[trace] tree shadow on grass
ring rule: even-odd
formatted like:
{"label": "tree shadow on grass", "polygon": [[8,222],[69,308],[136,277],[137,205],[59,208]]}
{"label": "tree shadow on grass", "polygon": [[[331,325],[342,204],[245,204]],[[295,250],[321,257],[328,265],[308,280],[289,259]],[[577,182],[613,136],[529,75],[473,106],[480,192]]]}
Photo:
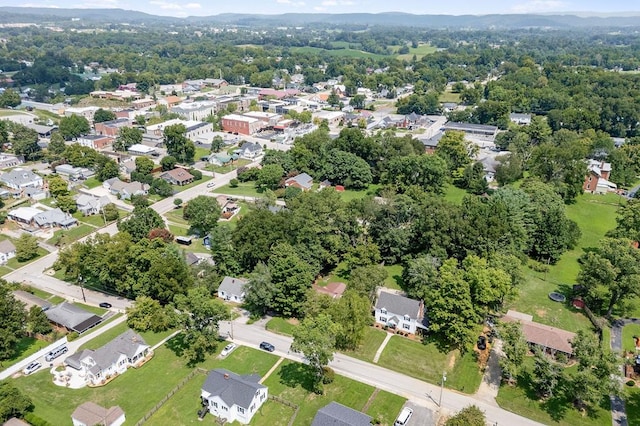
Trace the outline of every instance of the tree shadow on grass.
{"label": "tree shadow on grass", "polygon": [[[540,408],[546,412],[553,420],[557,422],[565,418],[568,409],[570,405],[565,395],[564,387],[561,383],[557,389],[555,395],[540,402]],[[540,401],[539,396],[534,386],[532,377],[530,371],[523,371],[518,378],[518,386],[524,389],[527,399],[534,401]]]}
{"label": "tree shadow on grass", "polygon": [[170,339],[164,345],[171,350],[178,357],[182,357],[186,348],[188,347],[184,339],[185,339],[184,333],[178,333],[177,335]]}
{"label": "tree shadow on grass", "polygon": [[314,392],[315,377],[315,373],[311,367],[307,365],[298,363],[290,363],[281,367],[279,374],[281,383],[289,387],[293,388],[299,385],[309,392]]}
{"label": "tree shadow on grass", "polygon": [[627,395],[625,399],[626,412],[629,426],[640,426],[640,390],[635,390]]}

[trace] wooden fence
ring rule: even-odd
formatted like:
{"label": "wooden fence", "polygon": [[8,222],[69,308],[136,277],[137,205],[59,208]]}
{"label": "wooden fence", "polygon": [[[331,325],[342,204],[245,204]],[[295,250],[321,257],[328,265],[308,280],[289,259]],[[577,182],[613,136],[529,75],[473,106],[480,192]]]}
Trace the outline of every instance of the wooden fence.
{"label": "wooden fence", "polygon": [[273,395],[269,395],[269,399],[279,403],[290,407],[294,409],[294,413],[291,418],[288,424],[288,426],[292,426],[296,418],[299,411],[299,406],[281,398]]}
{"label": "wooden fence", "polygon": [[148,412],[136,423],[136,426],[140,426],[143,424],[157,412],[166,402],[170,398],[193,378],[197,374],[204,373],[208,373],[205,369],[198,367],[191,372],[175,387],[164,397]]}

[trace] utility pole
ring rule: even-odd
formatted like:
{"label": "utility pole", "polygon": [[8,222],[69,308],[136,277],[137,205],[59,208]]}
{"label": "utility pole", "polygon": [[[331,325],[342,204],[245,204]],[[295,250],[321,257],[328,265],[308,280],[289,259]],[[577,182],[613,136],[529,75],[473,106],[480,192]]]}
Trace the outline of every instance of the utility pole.
{"label": "utility pole", "polygon": [[441,407],[442,401],[443,391],[444,385],[446,381],[446,370],[442,375],[441,386],[441,390],[439,399],[438,406]]}
{"label": "utility pole", "polygon": [[83,300],[86,304],[86,299],[84,291],[82,276],[81,275],[77,278],[79,279],[79,283],[81,288],[82,298],[83,296]]}

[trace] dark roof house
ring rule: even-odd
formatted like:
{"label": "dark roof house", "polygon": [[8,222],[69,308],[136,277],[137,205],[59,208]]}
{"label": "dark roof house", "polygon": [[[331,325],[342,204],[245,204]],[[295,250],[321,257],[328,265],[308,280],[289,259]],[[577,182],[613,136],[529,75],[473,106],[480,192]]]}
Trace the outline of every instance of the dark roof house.
{"label": "dark roof house", "polygon": [[350,408],[336,402],[331,402],[331,403],[320,409],[314,418],[311,426],[370,426],[372,418],[369,416],[363,413]]}
{"label": "dark roof house", "polygon": [[73,304],[67,302],[63,302],[45,311],[46,316],[50,321],[75,332],[81,333],[96,325],[102,321],[102,318],[83,309]]}
{"label": "dark roof house", "polygon": [[241,407],[249,407],[257,391],[267,387],[259,383],[260,375],[245,375],[241,376],[228,370],[222,369],[215,369],[210,372],[201,388],[210,394],[210,396],[218,396],[230,407],[234,405]]}

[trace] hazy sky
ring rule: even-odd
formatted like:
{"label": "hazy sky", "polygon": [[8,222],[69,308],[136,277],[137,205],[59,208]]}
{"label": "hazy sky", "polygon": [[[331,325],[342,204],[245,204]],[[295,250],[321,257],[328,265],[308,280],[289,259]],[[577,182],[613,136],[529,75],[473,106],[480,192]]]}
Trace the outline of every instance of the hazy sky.
{"label": "hazy sky", "polygon": [[143,11],[151,14],[176,16],[215,15],[221,13],[252,13],[275,14],[291,12],[322,13],[378,12],[399,11],[418,14],[454,14],[529,13],[569,12],[583,11],[605,13],[640,11],[640,3],[636,0],[497,0],[393,0],[240,0],[123,0],[28,0],[24,3],[13,0],[0,0],[0,6],[60,7],[65,8],[104,8],[109,7]]}

